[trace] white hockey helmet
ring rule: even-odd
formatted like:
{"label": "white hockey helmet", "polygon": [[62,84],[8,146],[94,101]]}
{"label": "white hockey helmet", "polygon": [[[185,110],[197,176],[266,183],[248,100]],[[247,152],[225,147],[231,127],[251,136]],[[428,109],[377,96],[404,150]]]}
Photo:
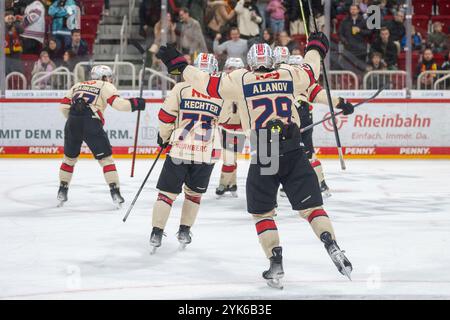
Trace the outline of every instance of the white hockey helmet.
{"label": "white hockey helmet", "polygon": [[264,43],[260,43],[258,44],[253,44],[250,48],[247,55],[247,62],[251,70],[256,70],[261,67],[269,69],[273,68],[274,61],[273,52],[271,48],[268,44]]}
{"label": "white hockey helmet", "polygon": [[284,46],[276,46],[273,51],[274,58],[274,62],[277,66],[278,65],[282,63],[288,63],[290,57],[290,53],[288,47]]}
{"label": "white hockey helmet", "polygon": [[243,61],[241,58],[231,57],[227,59],[224,65],[224,71],[226,72],[230,72],[234,70],[244,68],[245,66]]}
{"label": "white hockey helmet", "polygon": [[100,80],[104,81],[113,82],[113,73],[112,69],[108,66],[104,65],[96,65],[98,66],[94,66],[91,70],[91,79],[94,80]]}
{"label": "white hockey helmet", "polygon": [[199,53],[199,54],[195,60],[193,65],[202,71],[207,73],[212,74],[218,71],[218,62],[214,55],[213,54],[203,53]]}
{"label": "white hockey helmet", "polygon": [[291,55],[289,58],[288,64],[291,65],[301,65],[303,61],[303,56],[299,55]]}

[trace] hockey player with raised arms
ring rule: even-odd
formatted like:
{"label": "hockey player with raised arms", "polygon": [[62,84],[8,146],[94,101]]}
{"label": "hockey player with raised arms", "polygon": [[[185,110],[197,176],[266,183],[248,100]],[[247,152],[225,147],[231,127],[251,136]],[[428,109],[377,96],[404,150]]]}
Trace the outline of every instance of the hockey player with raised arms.
{"label": "hockey player with raised arms", "polygon": [[67,201],[68,189],[81,148],[83,142],[85,142],[102,168],[105,179],[110,188],[110,192],[114,203],[119,207],[124,201],[119,188],[119,179],[114,161],[112,157],[112,148],[107,135],[103,128],[105,121],[103,115],[108,104],[118,111],[133,111],[145,109],[145,100],[141,98],[124,99],[120,97],[118,92],[113,83],[113,73],[110,67],[103,65],[92,67],[91,74],[91,80],[75,84],[61,101],[60,109],[67,120],[64,131],[64,159],[59,171],[60,185],[57,198],[60,206]]}
{"label": "hockey player with raised arms", "polygon": [[[246,110],[240,112],[243,129],[251,128],[258,141],[251,148],[257,150],[248,171],[246,190],[248,212],[253,215],[260,243],[270,263],[270,268],[262,273],[270,286],[282,287],[279,280],[284,276],[282,261],[282,250],[274,217],[278,187],[282,185],[293,209],[299,212],[300,216],[308,220],[313,230],[322,242],[335,265],[342,274],[349,275],[352,269],[351,264],[337,245],[331,221],[322,206],[323,202],[317,178],[304,152],[301,141],[299,116],[294,103],[296,97],[307,92],[309,88],[315,84],[320,73],[320,59],[326,56],[329,46],[328,40],[323,33],[312,33],[309,38],[303,65],[299,68],[286,65],[274,70],[273,52],[268,44],[255,44],[249,50],[247,60],[251,71],[241,69],[219,76],[209,75],[187,64],[182,55],[173,46],[161,47],[157,55],[166,65],[171,74],[182,74],[185,80],[203,93],[221,99],[246,99]],[[275,145],[279,148],[271,156],[269,165],[263,161],[264,144],[271,150]],[[266,169],[274,163],[278,163],[278,169],[275,173]]]}
{"label": "hockey player with raised arms", "polygon": [[[181,250],[192,241],[190,230],[196,219],[199,210],[202,194],[206,193],[214,164],[220,158],[221,144],[220,146],[219,117],[228,112],[222,107],[223,102],[220,98],[212,97],[195,89],[192,85],[186,82],[180,82],[174,86],[159,112],[159,127],[158,144],[163,148],[170,147],[157,184],[158,196],[153,208],[152,221],[153,227],[150,238],[152,253],[161,245],[163,233],[172,208],[172,204],[181,192],[184,184],[184,198],[179,229],[177,236]],[[208,76],[218,71],[218,62],[212,54],[200,53],[194,63],[196,70]]]}
{"label": "hockey player with raised arms", "polygon": [[[243,108],[238,108],[238,104],[246,103],[242,101],[224,100],[224,108],[230,110],[230,117],[219,125],[223,128],[222,133],[222,143],[223,147],[222,154],[223,163],[221,173],[219,185],[216,189],[216,194],[219,198],[228,192],[230,192],[233,197],[237,197],[237,153],[242,152],[246,138],[242,130],[241,120],[238,110]],[[244,68],[245,67],[242,59],[230,57],[226,61],[224,65],[224,72],[229,73],[235,70]]]}

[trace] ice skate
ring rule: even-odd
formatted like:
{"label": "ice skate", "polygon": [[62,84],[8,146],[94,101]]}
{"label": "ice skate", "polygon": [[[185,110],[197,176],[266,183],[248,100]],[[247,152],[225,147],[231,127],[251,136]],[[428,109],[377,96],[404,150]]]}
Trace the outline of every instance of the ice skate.
{"label": "ice skate", "polygon": [[228,192],[230,192],[231,196],[236,198],[238,197],[237,192],[237,185],[226,186],[221,184],[220,186],[216,188],[216,194],[218,199],[222,197]]}
{"label": "ice skate", "polygon": [[345,255],[344,256],[345,251],[341,251],[335,240],[332,240],[331,234],[328,232],[323,232],[320,237],[321,240],[324,244],[327,251],[337,268],[340,273],[348,277],[349,280],[351,280],[352,265]]}
{"label": "ice skate", "polygon": [[57,207],[62,207],[67,200],[68,200],[68,195],[67,197],[68,191],[68,184],[64,182],[61,182],[58,192],[57,197],[58,202]]}
{"label": "ice skate", "polygon": [[320,187],[322,194],[325,198],[331,197],[331,195],[330,190],[325,181],[326,180],[323,180],[320,185]]}
{"label": "ice skate", "polygon": [[120,209],[125,200],[124,199],[121,195],[120,193],[120,189],[116,187],[116,185],[117,184],[113,183],[109,185],[110,187],[110,191],[113,202],[117,208],[118,209]]}
{"label": "ice skate", "polygon": [[150,238],[150,243],[151,249],[150,254],[153,255],[156,251],[157,248],[161,246],[162,238],[162,237],[164,234],[163,229],[161,229],[157,227],[153,227],[152,232]]}
{"label": "ice skate", "polygon": [[267,284],[271,287],[279,289],[284,289],[280,279],[284,277],[284,273],[282,263],[282,247],[276,247],[272,249],[273,256],[270,259],[270,265],[269,270],[264,271],[262,274],[263,278],[267,280]]}
{"label": "ice skate", "polygon": [[190,230],[190,226],[184,225],[180,225],[179,230],[177,234],[177,238],[180,243],[179,250],[181,251],[185,249],[187,245],[191,243],[192,241],[191,233]]}

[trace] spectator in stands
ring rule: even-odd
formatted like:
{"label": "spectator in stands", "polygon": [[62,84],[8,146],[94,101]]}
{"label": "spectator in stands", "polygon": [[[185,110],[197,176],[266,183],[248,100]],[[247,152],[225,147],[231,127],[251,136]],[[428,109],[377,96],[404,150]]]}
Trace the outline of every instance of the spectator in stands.
{"label": "spectator in stands", "polygon": [[450,51],[446,54],[445,59],[445,60],[440,69],[441,70],[450,70]]}
{"label": "spectator in stands", "polygon": [[150,35],[149,30],[154,27],[156,23],[160,20],[161,12],[161,0],[142,0],[139,7],[139,13],[140,29],[139,34],[145,38]]}
{"label": "spectator in stands", "polygon": [[47,51],[51,60],[58,66],[62,63],[62,60],[63,56],[62,51],[57,42],[55,38],[51,37],[50,37],[48,41],[48,46],[44,48],[44,51]]}
{"label": "spectator in stands", "polygon": [[[53,71],[56,67],[54,63],[50,60],[48,52],[44,51],[40,52],[40,56],[39,60],[35,62],[32,72],[33,77],[36,73],[41,72],[49,73]],[[42,89],[51,89],[50,84],[51,77],[49,76],[39,82],[39,88]]]}
{"label": "spectator in stands", "polygon": [[61,47],[67,48],[70,46],[71,38],[71,31],[75,29],[80,29],[81,23],[80,24],[81,15],[81,11],[74,0],[56,0],[50,7],[48,11],[49,15],[53,17],[52,26],[52,34],[60,43]]}
{"label": "spectator in stands", "polygon": [[284,22],[286,9],[283,4],[281,0],[270,0],[267,6],[266,5],[266,10],[268,13],[270,17],[270,27],[274,34],[278,34],[286,29],[284,27]]}
{"label": "spectator in stands", "polygon": [[[417,67],[417,70],[416,75],[418,75],[423,72],[428,71],[434,71],[438,70],[438,68],[436,62],[435,63],[433,52],[431,48],[426,48],[423,53],[422,58]],[[421,83],[427,87],[429,87],[433,84],[435,77],[436,79],[436,74],[428,74],[428,75],[421,78]]]}
{"label": "spectator in stands", "polygon": [[388,69],[392,70],[397,69],[398,48],[390,38],[390,33],[388,27],[382,27],[380,33],[380,37],[372,44],[371,51],[374,52],[378,52],[382,54],[384,62],[386,63]]}
{"label": "spectator in stands", "polygon": [[61,66],[65,67],[71,71],[72,73],[77,62],[76,58],[76,54],[71,50],[66,50],[64,53],[63,57],[63,61],[61,65]]}
{"label": "spectator in stands", "polygon": [[21,56],[23,49],[22,42],[19,35],[20,27],[20,23],[16,20],[14,16],[9,14],[5,18],[5,41],[4,46],[5,62],[5,67],[6,75],[14,71],[23,73],[23,69],[21,61]]}
{"label": "spectator in stands", "polygon": [[296,48],[298,47],[298,43],[290,38],[287,32],[285,31],[284,31],[279,34],[278,40],[276,43],[277,46],[283,46],[288,47],[289,51],[292,52],[294,48]]}
{"label": "spectator in stands", "polygon": [[434,53],[440,53],[445,51],[448,50],[449,46],[448,42],[448,35],[446,34],[442,31],[443,27],[442,23],[440,22],[435,22],[433,25],[433,32],[429,34],[428,39],[428,46],[432,49]]}
{"label": "spectator in stands", "polygon": [[[382,53],[378,52],[372,52],[369,64],[367,67],[367,72],[374,71],[379,71],[386,70],[387,66],[385,62],[383,61],[383,57]],[[389,76],[380,74],[372,74],[368,76],[367,80],[367,89],[377,89],[384,86],[387,81],[389,81]]]}
{"label": "spectator in stands", "polygon": [[23,39],[23,54],[33,54],[37,55],[40,53],[45,37],[45,8],[42,2],[38,0],[33,1],[31,0],[25,9],[23,18],[22,16],[21,19],[23,24],[24,32],[20,35]]}
{"label": "spectator in stands", "polygon": [[[411,41],[413,50],[422,50],[423,40],[422,35],[418,32],[416,30],[414,26],[412,26],[411,33],[412,34],[411,36],[412,40]],[[404,49],[406,45],[406,33],[401,42],[401,48]]]}
{"label": "spectator in stands", "polygon": [[383,60],[383,54],[375,51],[371,53],[371,56],[369,64],[367,67],[367,72],[372,71],[385,70],[387,67],[386,63]]}
{"label": "spectator in stands", "polygon": [[[147,64],[152,65],[154,60],[156,57],[155,56],[161,44],[161,39],[162,23],[160,19],[155,25],[154,28],[154,41],[150,48],[151,56],[151,61]],[[168,30],[166,31],[167,37],[167,44],[175,44],[177,43],[176,28],[176,24],[177,23],[173,22],[172,16],[169,12],[167,15],[167,22]]]}
{"label": "spectator in stands", "polygon": [[75,60],[78,62],[83,61],[88,59],[89,51],[86,41],[82,40],[81,37],[81,31],[78,29],[74,29],[71,33],[71,43],[67,46],[66,51],[68,50],[72,50],[74,52],[75,56]]}
{"label": "spectator in stands", "polygon": [[237,17],[237,24],[241,34],[241,38],[249,40],[249,46],[258,41],[258,39],[260,32],[260,25],[263,21],[263,20],[256,5],[257,0],[239,0],[236,5],[235,10]]}
{"label": "spectator in stands", "polygon": [[260,42],[268,44],[273,49],[275,46],[275,40],[272,32],[271,29],[264,29],[262,34]]}
{"label": "spectator in stands", "polygon": [[[371,31],[367,29],[365,21],[359,14],[359,7],[356,5],[351,5],[350,10],[350,16],[343,20],[340,26],[339,32],[341,41],[344,45],[345,50],[352,55],[361,62],[365,62],[367,54],[367,48],[366,37],[371,35]],[[353,56],[352,58],[349,60],[353,60]]]}
{"label": "spectator in stands", "polygon": [[296,47],[289,53],[292,55],[302,55],[302,53],[300,49],[301,48]]}
{"label": "spectator in stands", "polygon": [[187,8],[190,14],[191,18],[199,22],[202,27],[203,27],[204,23],[204,15],[205,9],[207,6],[207,0],[179,0],[180,7],[184,7]]}
{"label": "spectator in stands", "polygon": [[205,22],[207,26],[207,33],[211,39],[218,33],[224,34],[224,29],[235,16],[235,12],[227,2],[222,0],[210,0],[205,14]]}
{"label": "spectator in stands", "polygon": [[[291,35],[300,34],[306,34],[305,31],[304,25],[305,25],[301,18],[301,16],[300,5],[299,0],[285,0],[284,3],[285,8],[288,15],[290,36]],[[306,5],[305,0],[300,0],[303,1],[304,7],[305,9]]]}
{"label": "spectator in stands", "polygon": [[397,42],[399,45],[406,33],[406,30],[404,25],[405,15],[403,11],[398,11],[396,15],[395,16],[394,20],[388,22],[387,26],[390,32],[392,42]]}
{"label": "spectator in stands", "polygon": [[203,52],[207,52],[207,49],[201,26],[199,22],[191,17],[188,9],[184,7],[180,9],[179,14],[181,25],[180,46],[182,53],[187,54],[191,54]]}
{"label": "spectator in stands", "polygon": [[214,54],[221,54],[226,52],[228,58],[232,57],[235,58],[241,58],[245,63],[248,50],[248,44],[247,40],[241,39],[239,30],[237,27],[233,27],[230,31],[230,40],[226,41],[219,45],[219,42],[222,37],[220,33],[217,34],[213,44]]}

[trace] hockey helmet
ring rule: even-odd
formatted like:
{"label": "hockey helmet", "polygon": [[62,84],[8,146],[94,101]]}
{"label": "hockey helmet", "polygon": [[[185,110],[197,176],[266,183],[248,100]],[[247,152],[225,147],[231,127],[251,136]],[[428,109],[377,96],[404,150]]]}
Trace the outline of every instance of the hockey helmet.
{"label": "hockey helmet", "polygon": [[271,48],[268,44],[264,43],[260,43],[258,44],[253,44],[250,48],[247,55],[247,62],[251,70],[256,70],[262,67],[269,69],[273,68],[274,61],[273,52]]}
{"label": "hockey helmet", "polygon": [[112,69],[108,66],[104,65],[96,65],[98,66],[94,66],[91,70],[91,79],[94,80],[98,80],[107,81],[112,83],[113,81],[113,73]]}
{"label": "hockey helmet", "polygon": [[200,53],[195,60],[193,65],[202,71],[207,73],[212,74],[218,71],[218,62],[217,60],[213,54],[204,53]]}
{"label": "hockey helmet", "polygon": [[288,64],[291,65],[301,65],[303,61],[303,56],[299,55],[291,55],[289,58]]}
{"label": "hockey helmet", "polygon": [[235,58],[231,57],[227,59],[224,65],[224,71],[226,72],[230,72],[234,70],[243,68],[245,67],[244,63],[241,58]]}
{"label": "hockey helmet", "polygon": [[276,46],[273,51],[274,59],[274,63],[277,65],[284,63],[288,63],[290,57],[290,53],[288,47],[284,46]]}

